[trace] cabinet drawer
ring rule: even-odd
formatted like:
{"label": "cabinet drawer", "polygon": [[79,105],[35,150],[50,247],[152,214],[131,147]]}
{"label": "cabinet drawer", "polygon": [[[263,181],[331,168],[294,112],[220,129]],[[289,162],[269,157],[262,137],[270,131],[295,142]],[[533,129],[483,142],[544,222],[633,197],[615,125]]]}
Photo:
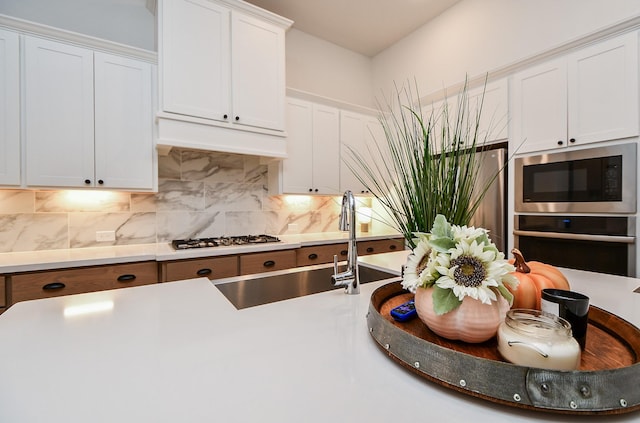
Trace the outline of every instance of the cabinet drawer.
{"label": "cabinet drawer", "polygon": [[333,262],[334,255],[337,255],[339,261],[344,261],[347,257],[347,253],[348,243],[340,243],[338,244],[333,244],[302,247],[296,251],[296,260],[297,266],[304,266],[316,264],[330,263]]}
{"label": "cabinet drawer", "polygon": [[246,254],[240,256],[240,274],[242,275],[287,269],[296,267],[296,254],[295,250],[284,250],[282,251],[268,252],[264,253]]}
{"label": "cabinet drawer", "polygon": [[86,267],[70,269],[17,274],[10,277],[10,300],[12,304],[21,301],[97,291],[118,288],[158,283],[157,264],[154,260],[153,262],[146,262],[112,265]]}
{"label": "cabinet drawer", "polygon": [[195,278],[200,277],[207,277],[211,280],[235,276],[238,276],[238,261],[237,256],[224,256],[220,257],[213,257],[198,259],[183,260],[172,262],[162,263],[163,282]]}
{"label": "cabinet drawer", "polygon": [[357,245],[358,249],[358,255],[361,256],[372,254],[388,252],[399,251],[404,249],[404,238],[395,238],[393,239],[389,239],[359,242]]}

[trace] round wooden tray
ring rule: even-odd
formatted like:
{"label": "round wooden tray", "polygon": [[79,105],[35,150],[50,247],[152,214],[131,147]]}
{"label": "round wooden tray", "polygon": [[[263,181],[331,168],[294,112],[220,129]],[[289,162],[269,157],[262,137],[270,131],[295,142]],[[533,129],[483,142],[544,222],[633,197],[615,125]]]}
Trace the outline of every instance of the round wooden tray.
{"label": "round wooden tray", "polygon": [[394,321],[388,313],[391,309],[411,299],[413,295],[402,288],[399,281],[381,286],[373,292],[367,316],[368,326],[372,336],[388,356],[406,368],[429,380],[463,393],[513,407],[568,414],[620,414],[640,410],[640,390],[637,385],[640,378],[640,330],[630,323],[606,311],[593,306],[590,307],[586,346],[583,352],[579,369],[574,371],[559,371],[519,366],[506,362],[497,351],[497,342],[495,338],[480,344],[472,344],[445,339],[433,333],[418,318],[402,323]]}

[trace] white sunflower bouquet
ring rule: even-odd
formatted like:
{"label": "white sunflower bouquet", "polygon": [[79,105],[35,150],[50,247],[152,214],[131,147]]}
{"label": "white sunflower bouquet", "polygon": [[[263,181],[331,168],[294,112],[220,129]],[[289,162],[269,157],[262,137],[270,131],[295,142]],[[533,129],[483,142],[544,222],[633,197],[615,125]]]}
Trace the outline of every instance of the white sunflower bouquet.
{"label": "white sunflower bouquet", "polygon": [[500,294],[511,305],[513,301],[513,296],[504,284],[516,289],[518,282],[517,278],[511,274],[515,269],[489,238],[487,229],[464,226],[452,225],[440,214],[435,218],[431,233],[416,233],[415,247],[406,264],[402,284],[405,289],[414,292],[420,287],[433,287],[433,303],[435,314],[440,315],[450,312],[460,306],[464,297],[468,296],[485,304],[491,304]]}

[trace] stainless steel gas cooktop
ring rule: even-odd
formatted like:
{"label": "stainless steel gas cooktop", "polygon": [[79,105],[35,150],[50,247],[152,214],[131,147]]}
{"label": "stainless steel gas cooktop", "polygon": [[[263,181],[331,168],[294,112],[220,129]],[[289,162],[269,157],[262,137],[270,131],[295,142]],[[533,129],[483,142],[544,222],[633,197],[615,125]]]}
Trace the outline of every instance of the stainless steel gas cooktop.
{"label": "stainless steel gas cooktop", "polygon": [[226,236],[219,237],[201,238],[171,241],[173,248],[178,250],[196,248],[201,248],[238,245],[257,244],[275,242],[280,242],[280,239],[274,236],[263,234],[259,235]]}

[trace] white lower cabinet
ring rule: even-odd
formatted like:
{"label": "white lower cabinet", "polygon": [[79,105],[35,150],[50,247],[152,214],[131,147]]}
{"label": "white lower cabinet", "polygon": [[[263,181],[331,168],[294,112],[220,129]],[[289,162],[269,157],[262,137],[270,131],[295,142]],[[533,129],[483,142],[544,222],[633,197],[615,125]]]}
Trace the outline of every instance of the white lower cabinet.
{"label": "white lower cabinet", "polygon": [[26,185],[42,187],[99,187],[113,189],[150,190],[154,188],[154,162],[151,64],[144,62],[96,52],[83,48],[25,35],[25,103]]}
{"label": "white lower cabinet", "polygon": [[0,185],[19,186],[21,181],[20,172],[20,125],[19,98],[20,94],[19,73],[19,35],[14,32],[0,29]]}
{"label": "white lower cabinet", "polygon": [[289,98],[286,105],[287,115],[287,148],[288,158],[271,166],[270,171],[270,193],[293,194],[313,194],[334,195],[339,193],[340,186],[339,163],[339,109],[298,99]]}

